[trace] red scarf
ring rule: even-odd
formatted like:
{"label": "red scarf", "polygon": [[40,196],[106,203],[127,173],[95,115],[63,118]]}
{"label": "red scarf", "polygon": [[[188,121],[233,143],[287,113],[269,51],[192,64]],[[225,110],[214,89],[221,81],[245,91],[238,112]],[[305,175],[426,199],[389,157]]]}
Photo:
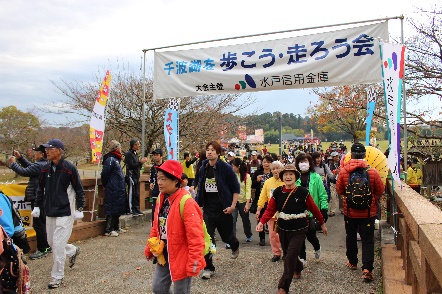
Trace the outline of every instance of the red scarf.
{"label": "red scarf", "polygon": [[110,152],[110,153],[115,155],[118,159],[119,160],[121,161],[122,158],[122,154],[120,152],[116,151],[114,151]]}

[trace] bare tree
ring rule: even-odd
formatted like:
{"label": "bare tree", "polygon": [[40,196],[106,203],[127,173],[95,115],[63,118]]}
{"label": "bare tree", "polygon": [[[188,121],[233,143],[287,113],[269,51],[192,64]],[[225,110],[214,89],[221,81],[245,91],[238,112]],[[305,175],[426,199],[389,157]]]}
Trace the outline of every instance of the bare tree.
{"label": "bare tree", "polygon": [[[429,127],[433,130],[440,130],[442,127],[442,102],[442,60],[442,7],[440,3],[429,9],[420,9],[417,13],[418,17],[414,18],[409,18],[408,22],[415,31],[415,35],[407,40],[406,44],[408,52],[406,62],[406,72],[405,77],[408,100],[417,110],[407,113],[408,121],[410,131],[415,134],[418,138],[427,139],[442,139],[442,134],[432,131],[431,133],[423,132],[419,132],[419,127]],[[433,105],[424,102],[431,96],[438,97],[439,103]]]}
{"label": "bare tree", "polygon": [[[254,103],[255,98],[249,96],[243,97],[237,94],[228,94],[224,95],[187,97],[181,97],[179,116],[180,128],[179,132],[181,150],[192,150],[200,148],[209,139],[219,139],[219,133],[225,118],[229,115],[237,112]],[[106,108],[106,121],[105,142],[114,138],[127,145],[130,138],[135,137],[140,138],[142,131],[143,89],[143,77],[123,69],[112,73],[112,79],[110,95]],[[90,116],[101,81],[98,77],[96,83],[69,82],[62,80],[59,84],[52,82],[65,98],[59,112],[64,113],[68,112],[77,114],[78,117],[84,118],[83,122],[89,123]],[[146,80],[145,119],[145,136],[146,148],[145,153],[149,153],[153,148],[165,146],[163,131],[164,116],[169,100],[165,99],[153,99],[153,79],[149,76]]]}

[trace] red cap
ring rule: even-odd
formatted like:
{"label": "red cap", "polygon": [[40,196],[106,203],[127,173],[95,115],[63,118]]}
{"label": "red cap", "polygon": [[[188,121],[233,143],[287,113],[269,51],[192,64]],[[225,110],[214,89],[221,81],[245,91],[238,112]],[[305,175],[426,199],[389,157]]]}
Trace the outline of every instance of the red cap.
{"label": "red cap", "polygon": [[181,183],[182,181],[181,177],[183,172],[183,168],[180,162],[175,160],[167,160],[160,166],[155,166],[156,169],[167,173],[178,179]]}

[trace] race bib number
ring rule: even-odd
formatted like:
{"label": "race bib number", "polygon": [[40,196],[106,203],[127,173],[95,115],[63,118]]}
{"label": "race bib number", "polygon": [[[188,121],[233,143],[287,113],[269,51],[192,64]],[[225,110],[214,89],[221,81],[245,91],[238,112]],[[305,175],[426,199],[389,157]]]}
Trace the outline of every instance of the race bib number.
{"label": "race bib number", "polygon": [[217,186],[216,183],[215,178],[206,178],[205,185],[205,189],[206,193],[218,192]]}
{"label": "race bib number", "polygon": [[160,233],[159,231],[160,239],[165,240],[167,240],[167,231],[166,218],[162,217],[159,217],[159,225]]}
{"label": "race bib number", "polygon": [[251,167],[250,169],[250,173],[253,174],[254,174],[254,173],[257,169],[257,167]]}

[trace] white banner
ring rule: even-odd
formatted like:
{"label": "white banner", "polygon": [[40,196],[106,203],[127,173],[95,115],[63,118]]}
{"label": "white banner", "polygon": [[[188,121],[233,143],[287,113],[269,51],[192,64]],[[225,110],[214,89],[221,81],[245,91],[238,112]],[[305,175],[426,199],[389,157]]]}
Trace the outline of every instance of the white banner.
{"label": "white banner", "polygon": [[[402,86],[404,71],[404,63],[405,45],[397,44],[381,43],[381,56],[383,76],[384,95],[386,104],[387,120],[390,133],[390,150],[388,158],[388,164],[394,180],[402,188],[400,177],[400,118],[402,90]],[[404,159],[405,167],[407,166],[407,159]]]}
{"label": "white banner", "polygon": [[379,39],[388,40],[388,22],[383,22],[370,25],[324,33],[260,42],[228,46],[178,51],[155,52],[154,63],[154,97],[159,98],[250,92],[303,88],[335,86],[382,82],[382,77],[379,62]]}

